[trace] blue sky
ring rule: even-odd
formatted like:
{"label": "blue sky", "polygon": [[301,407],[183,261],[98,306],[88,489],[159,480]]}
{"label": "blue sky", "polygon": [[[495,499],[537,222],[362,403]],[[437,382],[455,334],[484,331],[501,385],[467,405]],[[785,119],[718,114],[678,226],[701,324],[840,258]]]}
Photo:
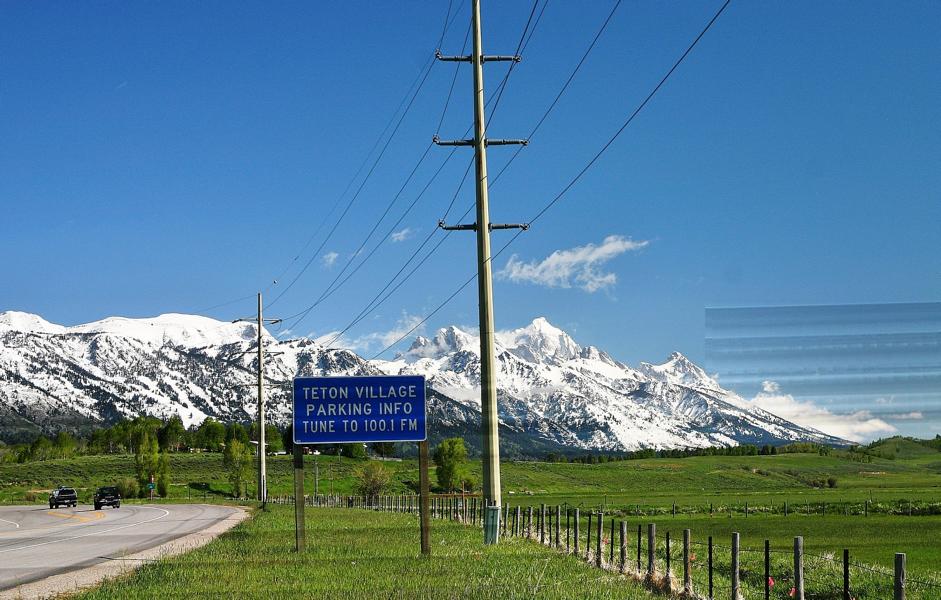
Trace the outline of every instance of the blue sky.
{"label": "blue sky", "polygon": [[[343,3],[3,3],[0,12],[0,249],[5,269],[0,308],[30,311],[66,325],[114,315],[137,316],[196,311],[252,294],[290,267],[268,297],[276,295],[311,256],[300,251],[339,197],[438,43],[447,2]],[[674,349],[703,361],[705,307],[938,301],[941,293],[941,59],[941,5],[936,3],[734,2],[654,100],[586,176],[494,265],[497,328],[517,328],[539,315],[628,362],[663,360]],[[622,3],[588,61],[541,130],[490,193],[494,222],[524,222],[564,187],[650,90],[720,6],[717,2]],[[302,277],[268,312],[274,317],[296,314],[316,299],[386,208],[436,131],[455,65],[438,62],[347,216]],[[612,2],[550,2],[488,128],[492,137],[522,137],[535,125],[609,12]],[[386,240],[368,263],[297,326],[296,333],[319,335],[344,327],[433,228],[451,199],[471,152],[461,148],[399,227],[401,241]],[[349,332],[350,338],[397,330],[439,305],[474,269],[474,235],[455,233],[387,303]],[[532,6],[529,2],[484,2],[485,51],[511,54]],[[470,121],[470,71],[462,65],[440,136],[461,137]],[[449,150],[435,147],[377,231],[383,234],[444,160]],[[476,293],[472,284],[424,328],[476,322]],[[467,25],[467,2],[455,2],[458,16],[444,38],[444,53],[459,53]],[[207,311],[222,320],[253,312],[254,298]],[[499,170],[514,149],[494,147],[489,151],[491,174]],[[493,92],[508,66],[487,66],[487,91]],[[458,215],[474,198],[467,185],[457,199]],[[495,248],[513,234],[495,232]],[[320,246],[322,231],[305,252]]]}

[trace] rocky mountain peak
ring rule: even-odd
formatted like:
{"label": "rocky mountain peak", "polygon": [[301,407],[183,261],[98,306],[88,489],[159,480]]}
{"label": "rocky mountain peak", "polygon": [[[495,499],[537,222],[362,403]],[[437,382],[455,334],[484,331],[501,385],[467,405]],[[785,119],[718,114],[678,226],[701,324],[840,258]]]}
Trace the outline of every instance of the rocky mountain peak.
{"label": "rocky mountain peak", "polygon": [[700,386],[718,388],[718,384],[701,368],[679,352],[674,351],[664,363],[656,365],[644,362],[640,363],[639,370],[650,378],[667,383],[694,386]]}
{"label": "rocky mountain peak", "polygon": [[498,334],[497,339],[504,348],[523,359],[533,362],[542,363],[555,363],[572,359],[580,356],[582,349],[565,331],[553,325],[545,317],[538,317],[525,327]]}

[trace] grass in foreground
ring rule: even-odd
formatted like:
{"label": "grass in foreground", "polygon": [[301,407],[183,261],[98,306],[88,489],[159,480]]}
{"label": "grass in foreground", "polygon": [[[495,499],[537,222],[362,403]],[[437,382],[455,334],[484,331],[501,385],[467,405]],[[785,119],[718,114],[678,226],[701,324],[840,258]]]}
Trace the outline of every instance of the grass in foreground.
{"label": "grass in foreground", "polygon": [[82,599],[231,597],[246,598],[314,597],[323,598],[533,598],[643,599],[656,597],[625,577],[591,568],[582,561],[522,539],[509,539],[494,547],[483,547],[481,530],[443,521],[432,521],[432,557],[422,558],[418,550],[419,534],[417,518],[408,515],[337,509],[308,510],[308,550],[303,556],[293,553],[294,527],[292,507],[272,506],[198,551],[143,566],[138,572],[77,596]]}

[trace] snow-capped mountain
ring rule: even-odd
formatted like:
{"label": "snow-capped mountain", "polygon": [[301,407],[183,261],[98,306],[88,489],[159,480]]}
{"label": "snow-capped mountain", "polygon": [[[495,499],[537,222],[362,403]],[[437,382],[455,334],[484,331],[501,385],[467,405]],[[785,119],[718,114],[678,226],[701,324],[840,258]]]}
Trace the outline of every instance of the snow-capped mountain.
{"label": "snow-capped mountain", "polygon": [[[75,429],[140,414],[179,415],[187,426],[211,416],[221,420],[249,421],[254,414],[254,353],[249,352],[257,336],[254,325],[225,323],[201,316],[170,314],[148,319],[111,318],[77,327],[62,327],[25,312],[0,312],[0,435],[10,440],[34,430]],[[498,393],[503,445],[509,455],[534,455],[549,450],[620,450],[784,442],[800,440],[839,444],[844,441],[773,416],[727,390],[678,352],[661,365],[642,363],[635,369],[616,360],[598,348],[580,346],[567,333],[539,317],[528,326],[497,334]],[[289,380],[295,376],[397,374],[423,374],[429,383],[430,431],[434,438],[463,434],[474,447],[479,439],[480,342],[475,334],[453,326],[439,330],[432,338],[417,337],[409,349],[391,361],[367,361],[350,350],[328,349],[307,338],[282,341],[264,334],[270,354],[266,371],[271,384],[267,407],[271,418],[285,422],[289,419]]]}

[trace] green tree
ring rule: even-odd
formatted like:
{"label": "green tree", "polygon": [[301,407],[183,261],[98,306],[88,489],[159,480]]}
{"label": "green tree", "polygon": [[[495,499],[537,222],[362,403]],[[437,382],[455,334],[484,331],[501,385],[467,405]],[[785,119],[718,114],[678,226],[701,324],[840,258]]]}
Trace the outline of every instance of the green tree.
{"label": "green tree", "polygon": [[76,439],[70,434],[68,432],[60,431],[56,436],[53,444],[54,448],[54,455],[59,458],[68,458],[74,455],[76,450]]}
{"label": "green tree", "polygon": [[[281,434],[276,425],[268,423],[265,428],[265,441],[268,454],[281,451],[283,448],[283,444]],[[258,441],[258,429],[257,422],[253,422],[250,428],[250,439],[257,443]]]}
{"label": "green tree", "polygon": [[356,479],[356,487],[359,494],[370,496],[375,496],[383,493],[388,487],[391,481],[391,472],[379,462],[369,461],[367,464],[355,470],[354,475]]}
{"label": "green tree", "polygon": [[465,464],[467,456],[466,446],[462,438],[455,437],[443,440],[434,450],[433,457],[436,467],[436,475],[439,487],[447,491],[453,491],[459,488],[463,479],[465,478],[466,468]]}
{"label": "green tree", "polygon": [[158,436],[159,444],[161,450],[166,451],[170,450],[174,451],[178,451],[186,433],[186,429],[183,425],[182,420],[178,415],[174,415],[160,428]]}
{"label": "green tree", "polygon": [[394,456],[396,451],[396,444],[393,442],[377,442],[372,444],[372,449],[377,456],[385,458]]}
{"label": "green tree", "polygon": [[247,487],[247,481],[251,475],[252,459],[252,455],[247,446],[237,439],[234,439],[226,445],[223,458],[223,464],[227,471],[229,481],[233,489],[233,494],[237,497],[241,497],[243,493],[243,488]]}
{"label": "green tree", "polygon": [[249,433],[244,426],[239,423],[233,422],[227,425],[225,429],[225,444],[229,445],[232,441],[236,440],[246,446],[249,444],[250,438]]}
{"label": "green tree", "polygon": [[32,443],[29,450],[29,459],[43,461],[52,458],[54,450],[52,442],[44,436],[39,436]]}
{"label": "green tree", "polygon": [[207,417],[200,425],[196,433],[196,442],[197,446],[212,452],[216,452],[220,451],[225,440],[226,432],[225,426],[211,417]]}
{"label": "green tree", "polygon": [[156,484],[157,492],[160,496],[165,498],[169,496],[170,478],[169,458],[166,449],[159,456],[157,468],[157,479]]}
{"label": "green tree", "polygon": [[285,430],[281,432],[282,447],[289,454],[293,452],[293,425],[289,425]]}
{"label": "green tree", "polygon": [[139,442],[135,454],[135,467],[137,478],[141,488],[140,492],[142,496],[145,496],[152,478],[156,476],[159,464],[158,445],[157,440],[146,431],[145,431]]}

